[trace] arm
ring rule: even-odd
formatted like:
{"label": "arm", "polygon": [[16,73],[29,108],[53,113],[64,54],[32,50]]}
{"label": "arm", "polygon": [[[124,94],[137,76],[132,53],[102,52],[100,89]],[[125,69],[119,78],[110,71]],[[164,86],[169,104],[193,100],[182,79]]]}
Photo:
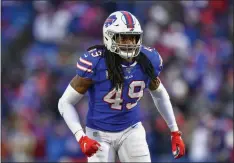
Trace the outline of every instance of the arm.
{"label": "arm", "polygon": [[76,139],[79,143],[82,151],[85,155],[89,157],[96,153],[98,149],[100,149],[100,144],[96,141],[91,139],[86,136],[83,130],[80,122],[79,117],[74,106],[78,103],[88,89],[92,84],[92,80],[90,79],[79,77],[77,74],[72,80],[66,89],[64,93],[60,99],[59,98],[58,108],[60,113],[64,119],[66,123],[72,132],[75,136]]}
{"label": "arm", "polygon": [[165,88],[158,77],[156,79],[151,81],[149,87],[151,96],[152,96],[154,102],[157,107],[158,110],[166,122],[171,131],[171,132],[176,131],[178,131],[178,127],[176,122],[173,110],[170,100],[170,98]]}
{"label": "arm", "polygon": [[173,154],[175,159],[182,157],[185,153],[185,146],[183,141],[181,137],[181,133],[178,129],[178,128],[175,117],[173,111],[169,96],[166,90],[158,77],[154,80],[152,80],[149,86],[151,97],[152,95],[153,100],[159,111],[162,116],[166,122],[171,131],[171,135],[172,149]]}
{"label": "arm", "polygon": [[85,93],[91,85],[92,84],[92,80],[91,79],[87,79],[77,76],[75,76],[71,81],[61,98],[59,100],[58,104],[58,108],[60,113],[64,119],[66,123],[72,132],[75,136],[77,141],[79,141],[81,137],[85,135],[83,131],[82,127],[80,123],[79,117],[74,106],[79,102]]}

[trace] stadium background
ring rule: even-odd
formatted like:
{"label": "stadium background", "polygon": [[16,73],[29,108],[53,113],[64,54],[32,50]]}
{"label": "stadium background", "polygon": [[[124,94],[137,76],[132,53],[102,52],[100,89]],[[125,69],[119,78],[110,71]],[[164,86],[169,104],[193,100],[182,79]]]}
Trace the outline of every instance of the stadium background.
{"label": "stadium background", "polygon": [[[16,1],[2,0],[1,41],[1,126],[1,161],[84,161],[85,157],[81,152],[78,144],[58,112],[57,103],[68,83],[76,73],[76,60],[90,45],[102,43],[102,26],[105,19],[111,12],[118,10],[126,10],[132,12],[141,22],[144,33],[144,44],[156,48],[164,59],[164,69],[160,77],[170,95],[179,127],[183,133],[183,138],[186,144],[186,156],[176,162],[218,162],[223,161],[234,162],[233,139],[233,13],[233,2],[227,0],[219,1],[167,1],[143,2],[137,1],[129,3],[123,2],[108,2],[98,1],[90,2],[53,0],[55,1]],[[149,94],[145,91],[145,95],[141,102],[142,120],[147,132],[147,138],[153,162],[174,161],[172,157],[169,130],[153,104]],[[76,107],[84,125],[88,99],[87,95]]]}

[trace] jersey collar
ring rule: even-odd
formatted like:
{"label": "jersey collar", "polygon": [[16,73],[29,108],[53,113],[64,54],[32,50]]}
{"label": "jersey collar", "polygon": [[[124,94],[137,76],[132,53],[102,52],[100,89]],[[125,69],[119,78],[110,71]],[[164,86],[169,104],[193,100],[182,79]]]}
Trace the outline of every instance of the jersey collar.
{"label": "jersey collar", "polygon": [[137,63],[137,61],[132,61],[134,62],[124,62],[121,64],[123,68],[124,67],[132,67],[136,65]]}

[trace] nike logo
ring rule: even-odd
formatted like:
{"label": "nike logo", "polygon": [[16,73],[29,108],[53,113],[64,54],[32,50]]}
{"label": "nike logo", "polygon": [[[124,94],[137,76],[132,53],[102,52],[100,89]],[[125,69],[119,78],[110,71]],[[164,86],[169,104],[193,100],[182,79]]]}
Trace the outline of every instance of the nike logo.
{"label": "nike logo", "polygon": [[84,57],[88,57],[88,55],[86,54],[84,54]]}

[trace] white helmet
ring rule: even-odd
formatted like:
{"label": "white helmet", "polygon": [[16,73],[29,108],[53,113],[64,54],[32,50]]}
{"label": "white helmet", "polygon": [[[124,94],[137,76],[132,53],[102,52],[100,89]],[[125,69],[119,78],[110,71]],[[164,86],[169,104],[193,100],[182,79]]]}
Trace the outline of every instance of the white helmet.
{"label": "white helmet", "polygon": [[[136,17],[130,13],[126,11],[119,11],[112,13],[106,20],[103,26],[103,38],[104,44],[108,50],[119,55],[123,58],[127,59],[130,58],[135,57],[140,53],[140,49],[142,44],[142,36],[143,32],[141,28],[140,24]],[[136,44],[123,44],[117,43],[117,37],[120,37],[125,35],[131,35],[136,37]]]}

